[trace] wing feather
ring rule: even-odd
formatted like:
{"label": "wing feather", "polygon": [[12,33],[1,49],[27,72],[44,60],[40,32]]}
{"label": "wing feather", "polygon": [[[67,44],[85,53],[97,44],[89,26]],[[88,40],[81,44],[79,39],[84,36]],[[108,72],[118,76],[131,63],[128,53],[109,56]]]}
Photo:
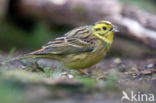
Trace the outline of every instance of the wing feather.
{"label": "wing feather", "polygon": [[[93,51],[94,49],[93,41],[91,40],[90,40],[84,36],[81,36],[81,38],[77,36],[78,35],[79,35],[78,33],[89,32],[88,26],[84,26],[84,27],[77,28],[65,34],[65,36],[63,37],[56,38],[55,40],[48,43],[39,50],[31,53],[32,54],[37,55],[52,54],[69,54],[74,53],[89,52]],[[77,33],[77,35],[73,35],[73,33]],[[86,36],[88,36],[87,34]]]}

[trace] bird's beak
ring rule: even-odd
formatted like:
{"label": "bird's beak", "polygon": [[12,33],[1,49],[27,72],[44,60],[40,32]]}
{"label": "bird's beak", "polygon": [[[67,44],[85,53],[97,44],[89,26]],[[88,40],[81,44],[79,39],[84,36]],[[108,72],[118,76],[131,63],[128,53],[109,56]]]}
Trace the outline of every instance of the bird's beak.
{"label": "bird's beak", "polygon": [[119,32],[118,27],[113,25],[113,29],[112,32]]}

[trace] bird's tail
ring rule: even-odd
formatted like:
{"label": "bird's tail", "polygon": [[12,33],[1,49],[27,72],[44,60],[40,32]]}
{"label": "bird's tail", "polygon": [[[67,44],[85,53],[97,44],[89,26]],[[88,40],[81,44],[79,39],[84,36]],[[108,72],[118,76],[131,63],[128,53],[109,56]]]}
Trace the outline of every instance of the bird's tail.
{"label": "bird's tail", "polygon": [[5,60],[4,61],[0,63],[0,65],[4,65],[15,61],[19,61],[23,59],[34,58],[42,58],[44,56],[42,55],[35,55],[31,54],[27,54],[22,56],[11,58],[13,59]]}
{"label": "bird's tail", "polygon": [[19,60],[31,58],[33,59],[34,58],[49,58],[56,59],[59,57],[56,55],[45,53],[43,53],[44,49],[45,48],[38,50],[24,55],[22,56],[16,57],[9,60],[6,60],[1,63],[0,64],[4,64],[14,61],[18,60],[17,61]]}

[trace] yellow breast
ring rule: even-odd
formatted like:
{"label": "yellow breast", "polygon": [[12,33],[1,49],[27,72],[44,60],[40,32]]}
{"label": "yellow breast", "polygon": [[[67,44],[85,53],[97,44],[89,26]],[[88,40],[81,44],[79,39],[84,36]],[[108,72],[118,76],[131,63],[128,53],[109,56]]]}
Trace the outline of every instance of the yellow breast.
{"label": "yellow breast", "polygon": [[62,61],[63,65],[64,65],[69,68],[72,69],[82,69],[87,68],[97,63],[103,59],[110,47],[110,45],[108,44],[102,44],[105,42],[99,42],[100,44],[101,45],[97,44],[99,46],[97,46],[95,51],[91,52],[89,52],[78,54],[71,54],[66,57],[66,58],[67,59]]}

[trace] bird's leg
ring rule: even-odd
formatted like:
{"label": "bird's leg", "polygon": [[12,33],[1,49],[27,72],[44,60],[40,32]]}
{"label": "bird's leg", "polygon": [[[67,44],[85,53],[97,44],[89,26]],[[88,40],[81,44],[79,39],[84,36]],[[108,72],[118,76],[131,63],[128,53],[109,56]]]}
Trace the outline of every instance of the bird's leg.
{"label": "bird's leg", "polygon": [[85,75],[89,75],[89,73],[81,69],[79,70],[78,70],[81,74]]}
{"label": "bird's leg", "polygon": [[34,60],[35,68],[39,71],[44,72],[43,68],[41,67],[40,66],[36,58],[34,58]]}
{"label": "bird's leg", "polygon": [[30,59],[32,60],[26,59],[21,59],[20,62],[23,66],[28,67],[28,70],[31,71],[42,71],[43,73],[43,68],[39,65],[38,60],[35,58]]}

